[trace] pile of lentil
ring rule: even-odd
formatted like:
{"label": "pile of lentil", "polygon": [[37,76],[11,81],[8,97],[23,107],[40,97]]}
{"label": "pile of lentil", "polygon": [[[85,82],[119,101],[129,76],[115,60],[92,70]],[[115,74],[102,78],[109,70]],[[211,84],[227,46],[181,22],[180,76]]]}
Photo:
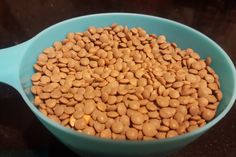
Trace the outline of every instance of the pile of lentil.
{"label": "pile of lentil", "polygon": [[211,58],[201,59],[199,55],[191,49],[182,50],[174,43],[167,42],[165,36],[161,35],[147,34],[145,30],[141,28],[130,28],[112,23],[112,26],[101,28],[89,27],[87,31],[75,33],[68,33],[66,38],[61,41],[55,42],[52,47],[47,48],[40,54],[34,67],[36,72],[32,75],[32,92],[35,96],[34,103],[43,114],[58,123],[64,126],[86,134],[104,138],[134,140],[145,140],[169,138],[189,132],[193,131],[203,126],[215,116],[218,105],[222,98],[218,76],[210,66],[211,62]]}

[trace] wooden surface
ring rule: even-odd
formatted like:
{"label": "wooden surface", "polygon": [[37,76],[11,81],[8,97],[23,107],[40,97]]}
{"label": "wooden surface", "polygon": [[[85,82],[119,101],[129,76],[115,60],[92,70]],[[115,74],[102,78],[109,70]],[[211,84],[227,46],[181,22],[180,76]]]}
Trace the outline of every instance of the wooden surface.
{"label": "wooden surface", "polygon": [[[235,38],[236,34],[236,2],[233,0],[192,1],[168,0],[138,0],[134,1],[128,0],[99,0],[86,0],[86,1],[72,0],[0,0],[0,48],[11,46],[22,42],[32,37],[45,28],[60,21],[70,18],[83,15],[104,12],[133,12],[154,15],[178,21],[196,29],[207,35],[224,48],[234,62],[236,61],[236,42]],[[36,118],[24,102],[18,92],[8,85],[0,84],[0,156],[22,157],[25,156],[35,157],[44,156],[53,157],[58,155],[72,157],[77,156],[62,144],[51,134],[46,130]],[[230,111],[218,124],[197,140],[180,151],[174,154],[170,157],[223,157],[236,157],[236,105]]]}

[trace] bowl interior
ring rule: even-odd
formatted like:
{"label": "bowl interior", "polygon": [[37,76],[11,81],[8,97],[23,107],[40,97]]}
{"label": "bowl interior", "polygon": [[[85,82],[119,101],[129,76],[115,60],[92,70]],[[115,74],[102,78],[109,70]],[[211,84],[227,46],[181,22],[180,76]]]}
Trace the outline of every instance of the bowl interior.
{"label": "bowl interior", "polygon": [[141,27],[145,29],[148,33],[153,34],[160,35],[162,34],[166,36],[168,41],[177,43],[178,47],[184,49],[188,48],[192,48],[201,55],[201,58],[205,58],[208,56],[212,57],[213,61],[212,66],[213,68],[220,77],[221,88],[223,92],[224,97],[218,109],[217,114],[218,115],[224,110],[233,96],[235,88],[234,71],[232,63],[222,49],[221,49],[210,40],[199,33],[190,28],[180,24],[167,20],[160,18],[156,18],[148,16],[127,14],[111,14],[104,16],[105,15],[90,16],[72,19],[55,25],[49,28],[37,35],[28,49],[24,56],[23,61],[20,68],[20,79],[24,90],[29,100],[33,101],[33,96],[30,92],[31,83],[30,78],[34,71],[32,65],[36,62],[37,56],[41,53],[43,49],[52,46],[53,42],[62,40],[68,32],[77,32],[84,31],[90,26],[102,27],[111,25],[112,23],[116,23],[130,27]]}

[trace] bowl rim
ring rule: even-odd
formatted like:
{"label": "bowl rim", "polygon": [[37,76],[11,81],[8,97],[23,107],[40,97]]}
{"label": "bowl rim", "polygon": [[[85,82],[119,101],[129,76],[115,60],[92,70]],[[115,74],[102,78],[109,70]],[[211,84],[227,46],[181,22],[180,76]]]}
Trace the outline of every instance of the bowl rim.
{"label": "bowl rim", "polygon": [[[234,85],[233,94],[227,106],[226,107],[219,115],[209,122],[204,126],[192,132],[187,133],[171,138],[162,139],[154,140],[141,141],[121,140],[115,140],[102,138],[94,136],[88,135],[74,131],[74,130],[67,128],[53,121],[46,116],[42,114],[28,98],[21,84],[19,91],[27,104],[37,117],[41,119],[49,125],[61,131],[72,135],[77,137],[75,138],[81,138],[89,140],[97,143],[98,142],[110,144],[135,145],[159,144],[169,142],[182,140],[187,138],[196,136],[197,137],[209,129],[222,119],[229,111],[233,105],[236,97],[236,86],[234,82]],[[142,14],[134,13],[120,13],[112,12],[110,13],[102,13],[85,15],[72,18],[59,22],[48,27],[40,32],[30,40],[31,42],[29,46],[29,48],[32,43],[36,42],[39,37],[45,34],[46,34],[56,27],[63,24],[70,22],[88,18],[92,17],[121,16],[140,17],[147,18],[153,20],[157,20],[166,22],[182,27],[187,30],[190,31],[194,32],[194,33],[202,38],[204,38],[209,42],[224,55],[230,66],[230,71],[234,72],[233,73],[233,79],[236,80],[236,76],[235,67],[233,63],[227,53],[215,42],[207,36],[197,30],[194,29],[188,26],[172,20],[164,18],[151,15]]]}

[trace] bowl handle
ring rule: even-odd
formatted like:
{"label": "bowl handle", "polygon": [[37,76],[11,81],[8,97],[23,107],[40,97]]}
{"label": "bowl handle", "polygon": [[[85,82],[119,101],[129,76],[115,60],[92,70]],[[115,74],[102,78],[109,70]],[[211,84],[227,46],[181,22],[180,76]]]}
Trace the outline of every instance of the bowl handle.
{"label": "bowl handle", "polygon": [[0,49],[0,82],[5,83],[12,86],[13,87],[18,90],[20,89],[20,82],[19,75],[20,65],[23,57],[27,49],[31,42],[31,40],[29,40],[27,41],[22,43],[18,45],[14,46],[8,48]]}

